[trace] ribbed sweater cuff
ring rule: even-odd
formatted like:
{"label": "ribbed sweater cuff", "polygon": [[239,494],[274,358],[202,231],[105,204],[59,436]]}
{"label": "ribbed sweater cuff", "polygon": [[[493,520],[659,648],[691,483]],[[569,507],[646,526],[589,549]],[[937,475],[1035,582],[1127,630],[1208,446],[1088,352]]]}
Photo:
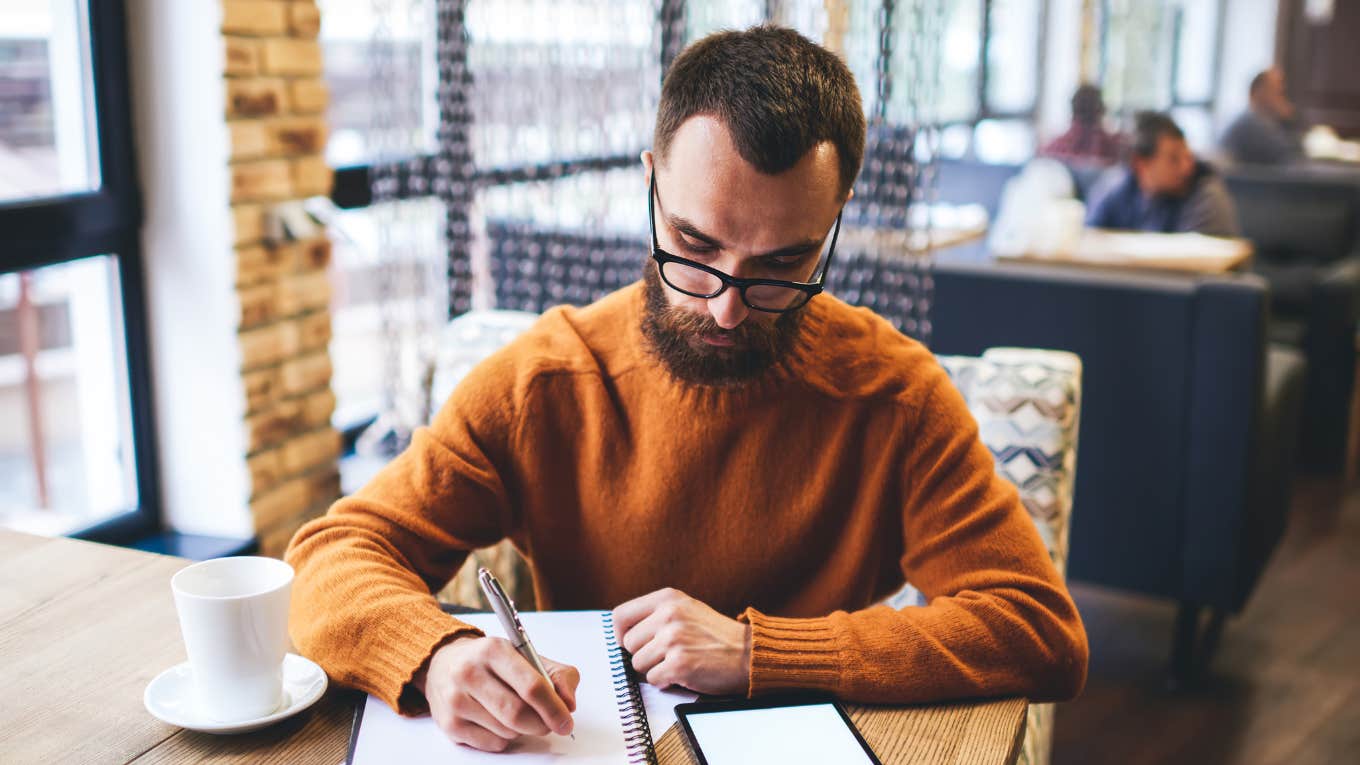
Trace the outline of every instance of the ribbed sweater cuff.
{"label": "ribbed sweater cuff", "polygon": [[379,697],[403,715],[412,716],[426,713],[428,709],[425,699],[412,683],[415,676],[427,663],[438,648],[457,637],[466,636],[484,636],[482,631],[436,610],[428,613],[422,612],[401,620],[387,620],[377,623],[372,644],[371,667],[375,677],[383,678],[378,689]]}
{"label": "ribbed sweater cuff", "polygon": [[769,616],[748,607],[738,620],[751,624],[752,639],[749,696],[753,697],[778,691],[799,690],[816,690],[835,694],[840,683],[841,656],[834,637],[834,631],[829,618],[790,618]]}

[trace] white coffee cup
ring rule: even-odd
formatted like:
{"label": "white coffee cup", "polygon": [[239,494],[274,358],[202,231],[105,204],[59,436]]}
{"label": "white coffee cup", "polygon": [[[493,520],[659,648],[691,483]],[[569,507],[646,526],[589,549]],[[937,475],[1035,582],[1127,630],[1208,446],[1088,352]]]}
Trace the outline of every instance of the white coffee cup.
{"label": "white coffee cup", "polygon": [[218,722],[239,722],[265,716],[277,710],[282,702],[282,663],[288,648],[287,621],[293,572],[291,565],[277,559],[249,556],[214,559],[187,566],[172,577],[171,585],[191,670],[198,712]]}

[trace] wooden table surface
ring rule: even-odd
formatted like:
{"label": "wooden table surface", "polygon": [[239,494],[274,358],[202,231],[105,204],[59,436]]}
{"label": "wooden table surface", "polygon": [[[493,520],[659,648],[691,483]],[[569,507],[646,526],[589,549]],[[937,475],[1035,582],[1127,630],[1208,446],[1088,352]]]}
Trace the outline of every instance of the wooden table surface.
{"label": "wooden table surface", "polygon": [[[345,759],[352,712],[361,695],[334,687],[309,711],[264,730],[235,736],[202,735],[159,722],[144,709],[141,697],[146,686],[159,672],[185,659],[168,581],[188,560],[59,538],[51,539],[0,530],[0,677],[4,678],[0,704],[0,761],[7,763],[272,763],[336,765]],[[956,704],[895,708],[848,706],[852,719],[884,763],[1014,763],[1024,731],[1026,704],[1022,698]],[[666,765],[694,762],[677,728],[673,728],[656,743],[659,762]]]}
{"label": "wooden table surface", "polygon": [[1195,274],[1215,274],[1246,269],[1255,251],[1248,240],[1240,238],[1210,237],[1192,233],[1171,233],[1120,231],[1088,228],[1084,230],[1074,250],[1064,254],[997,254],[997,259],[1014,262],[1083,267],[1146,270]]}
{"label": "wooden table surface", "polygon": [[904,230],[875,227],[846,226],[842,228],[837,244],[839,250],[900,257],[930,253],[982,239],[987,235],[987,222],[984,218],[979,224],[966,226],[934,227],[928,231],[921,229]]}

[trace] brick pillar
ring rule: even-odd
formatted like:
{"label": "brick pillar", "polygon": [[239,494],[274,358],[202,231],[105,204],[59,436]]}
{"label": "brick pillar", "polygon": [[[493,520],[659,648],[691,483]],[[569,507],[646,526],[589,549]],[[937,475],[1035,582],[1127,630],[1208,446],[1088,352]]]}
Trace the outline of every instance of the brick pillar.
{"label": "brick pillar", "polygon": [[245,461],[249,478],[249,510],[263,555],[280,556],[292,534],[303,522],[322,513],[339,494],[338,457],[342,440],[330,422],[336,399],[330,389],[330,290],[327,272],[332,246],[325,237],[276,244],[265,240],[265,218],[270,205],[329,193],[333,176],[323,157],[328,132],[324,111],[328,101],[319,42],[320,12],[313,0],[222,0],[226,115],[230,136],[230,203],[234,222],[235,290],[239,305],[238,341],[245,406]]}

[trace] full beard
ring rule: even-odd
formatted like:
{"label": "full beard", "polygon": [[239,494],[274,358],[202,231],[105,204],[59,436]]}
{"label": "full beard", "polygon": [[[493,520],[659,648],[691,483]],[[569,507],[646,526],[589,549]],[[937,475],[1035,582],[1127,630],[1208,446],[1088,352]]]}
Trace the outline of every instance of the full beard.
{"label": "full beard", "polygon": [[[676,379],[693,384],[722,387],[735,387],[761,376],[791,351],[797,338],[806,306],[780,314],[774,322],[765,322],[749,317],[733,329],[723,330],[708,313],[699,314],[669,305],[655,262],[649,260],[644,266],[645,307],[642,322],[642,331],[652,352]],[[706,343],[703,336],[719,336],[732,340],[732,345],[720,346]]]}

